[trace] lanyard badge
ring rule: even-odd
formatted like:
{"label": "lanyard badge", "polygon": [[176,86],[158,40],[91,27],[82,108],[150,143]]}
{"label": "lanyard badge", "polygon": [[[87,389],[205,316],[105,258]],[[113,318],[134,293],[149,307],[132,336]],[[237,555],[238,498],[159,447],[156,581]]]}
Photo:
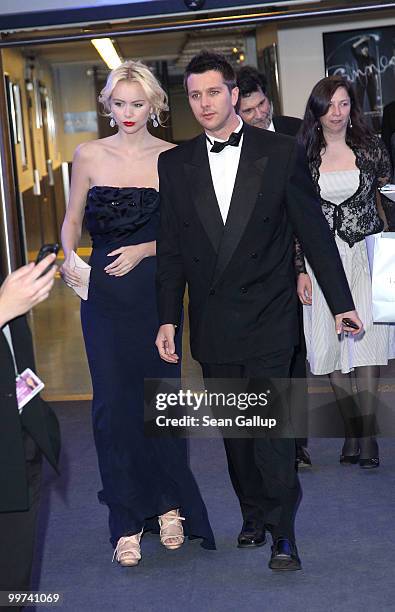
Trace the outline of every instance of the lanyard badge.
{"label": "lanyard badge", "polygon": [[16,377],[16,386],[18,409],[20,414],[26,404],[44,388],[44,383],[30,368],[26,368],[23,372]]}

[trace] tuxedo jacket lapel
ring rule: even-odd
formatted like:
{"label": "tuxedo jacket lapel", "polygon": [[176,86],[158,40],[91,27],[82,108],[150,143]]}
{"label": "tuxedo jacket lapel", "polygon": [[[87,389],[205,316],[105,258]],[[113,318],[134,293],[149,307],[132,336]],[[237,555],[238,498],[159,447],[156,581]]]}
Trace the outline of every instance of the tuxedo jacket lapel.
{"label": "tuxedo jacket lapel", "polygon": [[254,145],[254,130],[245,125],[241,155],[228,215],[225,226],[222,219],[215,193],[208,159],[205,134],[203,134],[196,140],[190,159],[184,163],[185,170],[192,197],[197,213],[215,251],[218,254],[213,282],[217,281],[223,273],[240,241],[249,221],[255,206],[258,194],[261,187],[267,158],[258,147]]}
{"label": "tuxedo jacket lapel", "polygon": [[262,151],[254,146],[253,134],[248,130],[248,126],[245,126],[241,155],[230,206],[219,250],[213,282],[217,281],[223,273],[238,245],[254,210],[259,191],[262,185],[263,175],[267,161],[267,156],[262,155]]}
{"label": "tuxedo jacket lapel", "polygon": [[196,141],[194,150],[189,161],[184,163],[184,166],[191,192],[192,197],[197,213],[215,251],[218,252],[224,230],[224,226],[215,193],[208,160],[205,134],[202,134]]}

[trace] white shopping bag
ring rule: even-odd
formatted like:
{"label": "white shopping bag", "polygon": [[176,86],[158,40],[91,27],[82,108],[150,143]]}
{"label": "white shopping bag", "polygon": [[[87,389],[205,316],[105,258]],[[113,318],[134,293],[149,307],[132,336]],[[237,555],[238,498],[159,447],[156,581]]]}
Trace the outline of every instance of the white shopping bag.
{"label": "white shopping bag", "polygon": [[395,323],[395,232],[384,232],[365,237],[372,279],[372,300],[373,322],[380,323]]}
{"label": "white shopping bag", "polygon": [[395,202],[395,184],[386,184],[386,185],[379,189],[379,191],[393,202]]}

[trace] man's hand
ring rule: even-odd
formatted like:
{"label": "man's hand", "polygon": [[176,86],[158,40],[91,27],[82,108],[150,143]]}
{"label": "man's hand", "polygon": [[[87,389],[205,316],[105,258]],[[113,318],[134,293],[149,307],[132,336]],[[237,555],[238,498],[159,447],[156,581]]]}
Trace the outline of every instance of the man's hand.
{"label": "man's hand", "polygon": [[[352,335],[356,335],[363,331],[363,324],[359,318],[357,313],[354,309],[354,311],[350,311],[336,315],[335,319],[336,323],[336,332],[338,335],[344,332],[351,333]],[[349,319],[358,325],[358,329],[354,329],[342,323],[343,318]]]}
{"label": "man's hand", "polygon": [[159,354],[161,358],[165,361],[169,363],[177,363],[179,360],[179,356],[175,352],[175,345],[174,341],[175,331],[175,325],[171,324],[165,324],[160,326],[155,343],[158,349]]}
{"label": "man's hand", "polygon": [[307,305],[312,305],[312,285],[310,277],[307,273],[299,273],[297,281],[297,293],[300,300],[302,304]]}
{"label": "man's hand", "polygon": [[31,263],[18,269],[7,277],[0,288],[0,327],[4,326],[7,322],[25,313],[39,303],[47,298],[53,285],[56,271],[56,266],[52,266],[48,272],[41,278],[40,276],[50,264],[54,262],[56,258],[56,254],[51,254],[46,257],[38,264]]}

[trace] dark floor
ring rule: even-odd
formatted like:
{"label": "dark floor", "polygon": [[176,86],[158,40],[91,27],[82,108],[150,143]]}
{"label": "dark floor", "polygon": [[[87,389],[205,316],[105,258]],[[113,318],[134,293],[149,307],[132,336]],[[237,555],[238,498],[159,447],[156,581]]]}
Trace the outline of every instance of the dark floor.
{"label": "dark floor", "polygon": [[394,609],[395,592],[393,562],[394,527],[395,443],[390,439],[380,441],[382,465],[378,470],[364,471],[357,466],[343,467],[338,462],[341,440],[312,440],[310,446],[314,468],[301,474],[304,495],[297,518],[297,538],[303,565],[303,572],[276,574],[268,570],[269,545],[253,550],[240,550],[234,545],[241,521],[237,503],[229,482],[221,440],[214,439],[191,441],[191,464],[206,502],[217,541],[218,551],[205,551],[195,542],[187,542],[179,551],[167,551],[160,545],[158,536],[146,535],[142,543],[143,559],[137,568],[123,568],[111,562],[112,550],[108,541],[106,508],[97,503],[96,493],[100,486],[91,430],[89,403],[56,404],[63,435],[62,474],[60,478],[46,470],[42,517],[36,565],[36,584],[41,569],[40,590],[64,593],[60,609],[72,612],[104,610],[147,612],[187,610],[191,612],[215,611],[238,612],[244,609],[260,612],[351,612],[386,612]]}
{"label": "dark floor", "polygon": [[[367,472],[356,466],[345,468],[338,463],[341,440],[311,439],[310,448],[314,465],[312,470],[301,473],[304,495],[297,518],[298,543],[303,563],[303,572],[274,574],[267,568],[270,551],[268,545],[256,550],[238,550],[234,544],[241,525],[239,509],[230,485],[221,441],[217,439],[195,440],[191,441],[191,463],[207,505],[217,541],[218,551],[203,551],[197,542],[188,542],[178,551],[167,551],[160,545],[158,536],[148,535],[142,540],[143,560],[137,568],[123,568],[111,563],[112,551],[108,541],[106,508],[97,503],[96,493],[100,485],[91,429],[89,402],[56,403],[62,427],[63,453],[60,479],[46,469],[37,559],[35,565],[35,585],[39,590],[61,592],[64,598],[60,609],[72,612],[115,611],[158,612],[162,610],[176,612],[186,609],[190,612],[213,611],[239,612],[245,608],[258,612],[386,612],[395,609],[393,558],[395,502],[394,487],[395,443],[392,438],[380,441],[382,465],[378,470]],[[91,388],[80,326],[78,298],[58,279],[49,300],[35,308],[33,324],[39,372],[46,383],[45,394],[51,400],[90,398]],[[394,361],[391,366],[381,369],[386,404],[394,409],[395,367]],[[315,377],[309,380],[311,401],[322,400],[329,389],[326,377]],[[184,341],[183,375],[185,381],[196,381],[199,373]]]}

